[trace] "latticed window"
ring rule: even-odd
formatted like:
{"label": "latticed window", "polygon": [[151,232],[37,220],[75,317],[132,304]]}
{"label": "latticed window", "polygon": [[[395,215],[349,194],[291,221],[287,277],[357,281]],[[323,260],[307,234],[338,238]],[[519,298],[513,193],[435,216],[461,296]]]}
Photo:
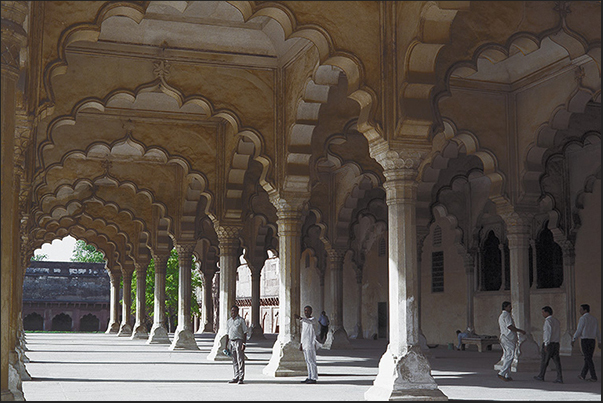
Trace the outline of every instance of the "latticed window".
{"label": "latticed window", "polygon": [[441,246],[442,242],[442,230],[440,226],[439,225],[434,228],[433,237],[433,243],[432,243],[434,247],[438,247]]}
{"label": "latticed window", "polygon": [[385,256],[386,254],[386,242],[384,237],[382,237],[379,242],[378,256]]}
{"label": "latticed window", "polygon": [[444,292],[444,255],[442,251],[432,252],[432,292]]}

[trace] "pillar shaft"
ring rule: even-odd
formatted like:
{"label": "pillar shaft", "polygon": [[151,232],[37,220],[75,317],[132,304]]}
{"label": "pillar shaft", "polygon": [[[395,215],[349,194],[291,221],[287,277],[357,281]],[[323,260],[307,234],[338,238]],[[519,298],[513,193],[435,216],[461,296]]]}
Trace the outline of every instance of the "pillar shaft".
{"label": "pillar shaft", "polygon": [[169,254],[154,254],[153,257],[155,273],[154,298],[154,305],[153,324],[146,344],[166,344],[170,343],[166,323],[165,307],[167,262],[169,258]]}
{"label": "pillar shaft", "polygon": [[130,337],[132,334],[132,328],[130,319],[131,311],[131,302],[132,282],[132,278],[133,272],[126,270],[122,270],[123,287],[122,302],[122,319],[119,331],[117,336],[125,336]]}
{"label": "pillar shaft", "polygon": [[120,286],[121,272],[117,270],[108,270],[109,272],[111,288],[110,289],[110,321],[106,333],[118,333],[119,329],[119,315],[120,305],[119,301],[120,293]]}
{"label": "pillar shaft", "polygon": [[260,268],[252,267],[251,268],[251,331],[250,339],[265,339],[264,332],[261,325],[260,308],[261,277],[261,268],[264,264],[263,262],[258,265]]}
{"label": "pillar shaft", "polygon": [[136,264],[136,320],[131,338],[148,338],[148,333],[146,325],[146,285],[147,265]]}
{"label": "pillar shaft", "polygon": [[356,272],[357,297],[357,310],[356,314],[357,318],[356,329],[355,328],[356,339],[363,339],[362,314],[362,283],[363,267],[359,266]]}
{"label": "pillar shaft", "polygon": [[325,342],[323,348],[328,349],[345,348],[349,348],[349,337],[343,325],[343,264],[346,251],[342,249],[338,250],[332,249],[327,252],[329,268],[331,276],[331,294],[333,311],[331,315],[331,325]]}
{"label": "pillar shaft", "polygon": [[192,265],[192,254],[195,247],[195,243],[183,243],[175,245],[178,253],[179,273],[178,302],[178,323],[173,340],[169,348],[171,350],[177,349],[198,350],[193,331],[191,311],[192,285],[192,275],[191,271]]}
{"label": "pillar shaft", "polygon": [[475,254],[469,251],[464,257],[464,262],[466,277],[466,283],[467,309],[466,313],[467,317],[467,330],[474,332],[474,288],[475,278],[474,280],[475,272]]}
{"label": "pillar shaft", "polygon": [[207,270],[203,273],[204,277],[204,282],[203,295],[204,300],[203,309],[203,317],[204,323],[201,324],[203,328],[203,332],[213,333],[213,310],[214,312],[212,293],[213,275],[214,277],[215,271],[213,270]]}

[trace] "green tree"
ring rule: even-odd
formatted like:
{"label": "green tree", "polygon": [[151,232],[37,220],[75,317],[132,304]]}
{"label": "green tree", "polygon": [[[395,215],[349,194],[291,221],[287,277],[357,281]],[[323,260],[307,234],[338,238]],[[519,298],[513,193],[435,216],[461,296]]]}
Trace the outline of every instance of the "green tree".
{"label": "green tree", "polygon": [[[177,326],[178,308],[178,291],[179,271],[178,254],[175,248],[170,251],[170,256],[167,262],[166,277],[166,293],[165,309],[167,321],[166,325],[169,332],[173,332]],[[155,264],[153,258],[147,268],[145,300],[147,317],[151,323],[154,313]],[[196,314],[200,314],[200,307],[194,290],[199,287],[202,287],[203,279],[197,270],[193,269],[191,275],[192,282],[191,309],[192,313]],[[134,272],[132,278],[132,312],[135,312],[136,306],[136,272]],[[193,256],[192,267],[195,267],[195,257]]]}
{"label": "green tree", "polygon": [[43,261],[48,259],[48,255],[46,254],[35,254],[35,255],[31,257],[30,261]]}
{"label": "green tree", "polygon": [[88,245],[85,241],[81,240],[77,240],[75,244],[71,259],[69,259],[73,262],[82,262],[101,263],[105,262],[104,256],[102,252],[96,250],[96,248],[92,245]]}

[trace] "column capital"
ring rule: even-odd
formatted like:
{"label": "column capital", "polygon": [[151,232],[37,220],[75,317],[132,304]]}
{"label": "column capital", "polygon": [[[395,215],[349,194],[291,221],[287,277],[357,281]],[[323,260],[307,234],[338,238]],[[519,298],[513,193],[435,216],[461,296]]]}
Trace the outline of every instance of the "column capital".
{"label": "column capital", "polygon": [[216,231],[219,243],[220,255],[234,255],[238,253],[240,249],[240,243],[239,236],[244,227],[237,225],[219,225],[216,227]]}
{"label": "column capital", "polygon": [[154,261],[155,271],[158,272],[162,272],[166,270],[167,262],[169,260],[170,254],[165,254],[153,253],[152,257]]}
{"label": "column capital", "polygon": [[526,242],[528,242],[531,234],[531,223],[534,215],[527,213],[520,213],[513,211],[508,212],[503,212],[501,215],[506,225],[507,233],[507,237],[512,236],[527,237]]}
{"label": "column capital", "polygon": [[326,250],[326,251],[329,261],[340,264],[342,264],[345,257],[345,255],[348,249],[342,249],[330,248]]}
{"label": "column capital", "polygon": [[393,144],[390,142],[383,141],[370,145],[370,155],[383,167],[385,171],[389,171],[406,170],[417,171],[421,163],[429,152],[429,147],[412,144]]}

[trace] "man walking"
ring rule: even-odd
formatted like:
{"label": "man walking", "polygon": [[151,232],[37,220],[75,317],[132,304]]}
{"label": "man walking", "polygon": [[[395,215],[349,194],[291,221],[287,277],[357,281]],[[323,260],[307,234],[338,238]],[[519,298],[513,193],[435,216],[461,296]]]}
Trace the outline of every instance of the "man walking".
{"label": "man walking", "polygon": [[239,314],[239,306],[233,305],[230,310],[231,316],[227,322],[227,337],[226,341],[231,353],[233,361],[234,378],[228,383],[234,383],[243,384],[245,372],[244,352],[246,344],[248,328],[244,319]]}
{"label": "man walking", "polygon": [[546,369],[551,358],[555,364],[557,373],[557,377],[554,383],[563,383],[562,371],[559,352],[560,348],[560,341],[561,333],[559,320],[552,316],[554,312],[550,306],[546,306],[542,308],[542,314],[545,319],[543,327],[543,340],[541,354],[541,363],[539,375],[533,377],[535,380],[544,381]]}
{"label": "man walking", "polygon": [[305,317],[301,317],[297,314],[294,315],[296,319],[300,319],[302,327],[301,330],[301,336],[300,351],[303,351],[308,371],[308,377],[300,383],[313,384],[317,383],[317,375],[316,352],[317,347],[321,345],[316,338],[316,327],[317,323],[315,318],[312,315],[312,306],[304,306],[304,313]]}
{"label": "man walking", "polygon": [[[598,381],[597,380],[593,359],[593,355],[595,350],[595,338],[597,339],[599,349],[601,349],[601,339],[597,320],[594,316],[590,315],[590,306],[587,304],[581,304],[579,311],[582,316],[580,317],[577,329],[572,338],[571,344],[573,346],[576,339],[581,337],[581,346],[584,357],[584,365],[578,379],[594,382]],[[586,379],[586,375],[590,370],[591,378]]]}
{"label": "man walking", "polygon": [[318,338],[321,343],[324,343],[326,339],[327,334],[330,321],[325,311],[322,311],[318,321],[320,325],[320,331],[319,338]]}
{"label": "man walking", "polygon": [[515,327],[514,321],[511,314],[512,307],[510,301],[504,301],[502,304],[502,311],[498,319],[500,331],[500,343],[503,349],[503,358],[502,367],[498,375],[499,378],[507,382],[513,380],[510,376],[511,366],[514,358],[516,345],[518,340],[517,333],[526,334],[524,330]]}

